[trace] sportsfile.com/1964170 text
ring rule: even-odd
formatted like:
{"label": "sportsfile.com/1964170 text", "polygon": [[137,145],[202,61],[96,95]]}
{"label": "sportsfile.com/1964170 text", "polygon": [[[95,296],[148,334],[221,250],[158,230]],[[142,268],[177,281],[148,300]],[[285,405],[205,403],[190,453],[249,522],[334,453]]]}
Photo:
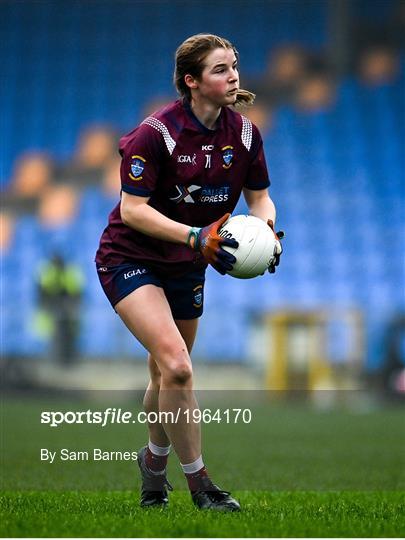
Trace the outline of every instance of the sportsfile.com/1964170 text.
{"label": "sportsfile.com/1964170 text", "polygon": [[109,407],[100,411],[93,411],[89,409],[85,411],[42,411],[40,417],[41,424],[46,424],[52,427],[57,427],[64,424],[94,424],[103,427],[110,424],[118,424],[177,423],[182,422],[191,423],[218,423],[232,424],[241,423],[248,424],[252,422],[252,411],[248,408],[223,408],[185,409],[179,408],[172,411],[161,411],[157,412],[153,411],[146,412],[142,411],[135,413],[119,408]]}

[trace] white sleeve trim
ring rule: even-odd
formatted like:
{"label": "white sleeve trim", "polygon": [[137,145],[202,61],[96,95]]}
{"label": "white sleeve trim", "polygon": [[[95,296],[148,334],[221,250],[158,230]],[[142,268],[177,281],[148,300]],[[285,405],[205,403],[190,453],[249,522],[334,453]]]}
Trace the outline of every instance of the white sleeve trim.
{"label": "white sleeve trim", "polygon": [[251,147],[252,141],[252,124],[250,120],[246,117],[242,115],[241,114],[242,120],[242,126],[241,137],[243,145],[247,148],[249,152]]}
{"label": "white sleeve trim", "polygon": [[165,143],[168,151],[171,156],[176,146],[176,143],[170,134],[167,127],[160,121],[153,116],[149,116],[141,123],[147,125],[153,128],[162,134]]}

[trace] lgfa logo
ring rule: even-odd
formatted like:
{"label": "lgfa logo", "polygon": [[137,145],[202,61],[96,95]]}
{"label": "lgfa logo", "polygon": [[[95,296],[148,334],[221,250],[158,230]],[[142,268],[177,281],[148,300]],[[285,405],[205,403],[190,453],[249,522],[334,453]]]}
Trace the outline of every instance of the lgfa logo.
{"label": "lgfa logo", "polygon": [[196,155],[194,152],[193,156],[187,155],[179,155],[177,159],[177,162],[180,163],[189,163],[193,165],[196,165]]}
{"label": "lgfa logo", "polygon": [[138,275],[142,275],[147,273],[147,269],[145,268],[137,268],[139,269],[132,270],[126,273],[124,273],[124,279],[126,280],[133,277]]}

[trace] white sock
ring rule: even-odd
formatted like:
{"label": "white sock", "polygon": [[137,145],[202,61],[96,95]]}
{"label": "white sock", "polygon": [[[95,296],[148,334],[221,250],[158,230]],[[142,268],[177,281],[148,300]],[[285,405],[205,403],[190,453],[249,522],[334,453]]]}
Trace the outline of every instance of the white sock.
{"label": "white sock", "polygon": [[161,456],[166,456],[170,453],[171,445],[167,447],[161,447],[156,445],[149,440],[148,445],[149,449],[154,455]]}
{"label": "white sock", "polygon": [[204,466],[203,460],[201,455],[198,459],[191,463],[187,464],[181,464],[182,469],[185,474],[193,474],[197,472],[203,468]]}

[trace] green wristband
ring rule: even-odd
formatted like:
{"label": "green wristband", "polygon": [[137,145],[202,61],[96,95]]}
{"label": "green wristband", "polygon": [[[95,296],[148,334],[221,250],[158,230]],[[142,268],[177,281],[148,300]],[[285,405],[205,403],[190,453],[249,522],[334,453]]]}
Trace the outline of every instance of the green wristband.
{"label": "green wristband", "polygon": [[187,245],[193,249],[197,249],[199,236],[200,234],[201,228],[197,227],[191,227],[187,239]]}

